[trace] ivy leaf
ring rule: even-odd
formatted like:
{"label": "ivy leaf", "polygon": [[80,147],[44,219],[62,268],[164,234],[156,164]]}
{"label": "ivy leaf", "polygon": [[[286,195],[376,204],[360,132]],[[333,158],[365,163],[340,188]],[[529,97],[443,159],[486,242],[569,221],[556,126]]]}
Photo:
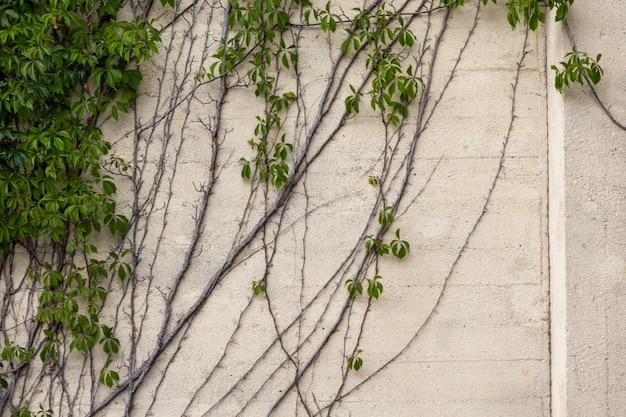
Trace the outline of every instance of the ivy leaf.
{"label": "ivy leaf", "polygon": [[355,279],[349,279],[345,281],[345,285],[349,294],[352,298],[356,297],[357,295],[361,295],[363,291],[363,288],[362,283]]}
{"label": "ivy leaf", "polygon": [[251,169],[250,162],[246,159],[242,157],[241,159],[240,157],[240,161],[242,164],[241,176],[245,179],[249,179],[251,174]]}
{"label": "ivy leaf", "polygon": [[289,22],[289,16],[286,12],[282,10],[278,12],[277,20],[278,25],[282,30],[286,27]]}
{"label": "ivy leaf", "polygon": [[559,21],[563,20],[567,17],[568,13],[568,5],[565,3],[560,5],[557,9],[556,14],[555,21]]}
{"label": "ivy leaf", "polygon": [[384,209],[379,212],[378,217],[379,224],[380,224],[384,227],[388,226],[394,221],[394,217],[392,213],[390,212],[394,209],[393,208],[392,206],[386,206]]}
{"label": "ivy leaf", "polygon": [[529,23],[529,28],[533,31],[535,31],[538,27],[539,19],[538,21],[538,16],[535,14],[533,14],[530,19],[528,23]]}
{"label": "ivy leaf", "polygon": [[105,368],[101,370],[99,380],[102,384],[110,388],[112,387],[115,382],[119,381],[120,378],[119,375],[116,371],[110,370]]}
{"label": "ivy leaf", "polygon": [[110,195],[115,194],[116,190],[116,185],[112,181],[108,181],[106,180],[102,182],[103,190],[104,194],[106,195]]}
{"label": "ivy leaf", "polygon": [[383,278],[379,275],[375,275],[372,279],[368,279],[368,285],[367,292],[369,296],[373,298],[378,299],[380,295],[383,291],[383,284],[378,281]]}
{"label": "ivy leaf", "polygon": [[353,370],[358,372],[362,367],[363,363],[363,359],[359,356],[362,352],[362,350],[358,349],[355,353],[348,358],[348,362],[347,363],[348,369]]}
{"label": "ivy leaf", "polygon": [[391,245],[392,254],[399,259],[404,258],[408,253],[410,248],[410,244],[406,241],[400,239],[400,229],[397,229],[395,233],[397,239],[392,240]]}

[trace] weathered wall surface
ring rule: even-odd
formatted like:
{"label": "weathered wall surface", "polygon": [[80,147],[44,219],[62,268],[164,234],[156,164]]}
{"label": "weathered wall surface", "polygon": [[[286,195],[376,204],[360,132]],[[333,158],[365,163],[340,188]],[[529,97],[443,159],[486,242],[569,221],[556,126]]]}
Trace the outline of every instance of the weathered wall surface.
{"label": "weathered wall surface", "polygon": [[[623,321],[626,305],[624,300],[625,252],[626,231],[625,226],[624,185],[626,178],[626,132],[623,126],[626,119],[626,50],[624,46],[626,9],[621,1],[610,1],[601,3],[577,2],[568,20],[571,36],[580,50],[592,54],[603,53],[604,80],[595,88],[598,98],[621,126],[611,122],[609,115],[598,104],[589,88],[571,88],[561,96],[554,94],[550,101],[551,138],[550,143],[551,165],[550,179],[551,193],[551,247],[555,248],[552,265],[553,321],[553,356],[554,416],[620,416],[626,413],[624,397],[624,350],[626,335]],[[570,48],[572,40],[562,25],[555,25],[548,36],[552,44],[552,60]]]}
{"label": "weathered wall surface", "polygon": [[[118,177],[118,204],[131,220],[131,230],[121,244],[132,249],[133,275],[123,282],[114,277],[104,312],[123,344],[110,366],[121,374],[119,383],[110,389],[98,383],[98,372],[107,358],[64,351],[65,367],[24,370],[24,397],[34,404],[43,402],[61,416],[272,416],[457,417],[621,416],[626,412],[622,392],[624,331],[621,325],[624,264],[624,131],[610,123],[586,88],[573,87],[563,95],[553,92],[547,68],[570,48],[560,24],[533,32],[508,27],[505,6],[472,1],[449,11],[436,2],[393,1],[388,4],[405,15],[417,37],[414,47],[402,53],[402,65],[417,67],[425,83],[423,95],[411,103],[409,117],[399,127],[385,122],[384,115],[370,109],[365,52],[352,60],[338,52],[345,32],[327,34],[317,26],[292,24],[283,39],[298,44],[299,61],[279,70],[272,62],[273,94],[294,93],[296,97],[266,138],[273,147],[282,137],[294,147],[287,157],[291,178],[279,190],[253,173],[251,180],[242,179],[240,158],[254,159],[249,141],[270,107],[256,95],[244,63],[226,77],[203,78],[224,35],[225,8],[219,1],[179,2],[175,11],[154,8],[163,25],[161,54],[143,66],[144,82],[133,112],[103,125],[116,154],[130,162],[133,169]],[[623,37],[624,8],[614,1],[616,14],[605,7],[579,1],[571,10],[570,28],[581,49],[605,54],[606,79],[596,90],[618,120],[624,120],[624,47],[608,40]],[[411,249],[404,259],[374,255],[363,246],[369,234],[391,243],[397,228]],[[345,283],[352,278],[366,283],[378,274],[385,289],[378,299],[349,296]],[[344,101],[350,93],[349,84],[364,88],[360,114],[347,116]],[[395,218],[388,230],[379,226],[379,213],[389,206]],[[348,358],[357,353],[363,361],[360,371],[348,370]],[[334,12],[349,14],[354,3],[336,2]],[[261,283],[265,289],[254,295],[253,283]]]}
{"label": "weathered wall surface", "polygon": [[[142,263],[154,268],[143,285],[136,287],[141,300],[147,299],[142,325],[150,341],[150,329],[159,328],[167,294],[188,250],[198,198],[194,199],[212,161],[209,121],[205,115],[221,117],[213,192],[203,219],[202,232],[176,295],[169,303],[173,311],[171,324],[194,302],[205,303],[184,329],[184,335],[160,356],[132,400],[132,415],[539,416],[550,414],[548,325],[547,200],[547,138],[544,32],[527,33],[521,28],[511,32],[502,6],[483,7],[479,12],[475,3],[444,14],[444,9],[414,22],[418,43],[408,62],[423,51],[422,74],[429,88],[422,107],[415,105],[408,123],[400,131],[380,123],[380,116],[365,108],[357,117],[342,120],[343,100],[350,90],[335,81],[343,77],[356,84],[362,76],[362,61],[349,68],[344,61],[336,61],[337,38],[309,28],[300,32],[300,79],[282,74],[283,87],[299,88],[299,108],[289,111],[297,153],[308,147],[306,158],[313,161],[295,172],[303,175],[268,224],[258,220],[277,198],[271,187],[266,195],[263,183],[250,185],[239,178],[238,158],[249,157],[246,141],[263,109],[261,101],[234,77],[228,80],[225,99],[216,113],[217,81],[195,89],[190,100],[180,93],[186,83],[167,79],[161,101],[178,94],[184,105],[176,105],[171,124],[175,127],[167,144],[167,127],[150,130],[155,142],[146,144],[164,152],[164,189],[154,193],[157,203],[148,223]],[[157,107],[161,115],[171,105],[148,97],[174,72],[173,53],[190,51],[198,65],[184,70],[195,76],[200,60],[198,56],[207,29],[201,18],[189,25],[180,21],[170,33],[175,42],[155,61],[155,72],[144,86],[147,95],[136,104],[141,109]],[[410,256],[400,261],[385,257],[373,262],[364,256],[363,235],[376,230],[376,214],[385,204],[397,208],[396,220],[385,238],[390,240],[397,226],[411,244]],[[350,299],[343,283],[353,277],[383,276],[384,291],[379,300]],[[357,348],[362,350],[363,368],[359,372],[346,371],[346,360]],[[212,40],[221,32],[221,10],[214,11],[214,20],[207,26]],[[266,294],[252,296],[251,280],[267,279]],[[249,244],[238,245],[255,224],[262,226]],[[215,276],[217,285],[208,296],[201,292]],[[381,188],[368,185],[368,175],[381,178]],[[141,361],[151,342],[141,341],[138,357]],[[234,264],[221,271],[236,248]],[[207,16],[207,10],[197,10],[195,16]],[[184,29],[190,31],[180,47]],[[122,392],[117,403],[128,401]]]}

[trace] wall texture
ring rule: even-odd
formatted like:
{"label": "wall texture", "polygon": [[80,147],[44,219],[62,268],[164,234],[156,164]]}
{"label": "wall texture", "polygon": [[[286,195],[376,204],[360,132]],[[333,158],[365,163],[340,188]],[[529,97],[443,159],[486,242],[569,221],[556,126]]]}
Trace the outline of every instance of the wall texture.
{"label": "wall texture", "polygon": [[[524,417],[623,416],[626,412],[623,389],[625,330],[619,321],[624,311],[625,174],[626,132],[606,115],[625,123],[626,55],[624,48],[626,9],[618,0],[595,3],[579,1],[570,10],[569,29],[580,50],[604,54],[605,79],[595,90],[606,109],[599,106],[589,86],[574,86],[561,95],[553,90],[550,68],[572,47],[563,23],[553,23],[534,32],[507,24],[505,6],[472,1],[450,11],[435,1],[392,1],[386,6],[402,13],[417,37],[414,47],[401,53],[403,67],[412,65],[426,84],[401,125],[386,123],[384,114],[370,109],[365,52],[352,58],[338,53],[346,32],[324,33],[318,26],[294,24],[281,36],[298,47],[298,61],[287,68],[269,64],[276,96],[292,90],[296,97],[267,137],[272,147],[284,137],[294,147],[286,160],[290,168],[289,182],[279,189],[255,175],[242,180],[240,158],[254,159],[255,129],[271,109],[255,93],[244,63],[226,77],[210,78],[202,76],[214,61],[228,11],[219,1],[179,1],[175,10],[155,8],[154,17],[163,25],[161,53],[144,66],[143,90],[131,112],[102,124],[116,154],[133,164],[130,172],[117,178],[119,206],[131,218],[131,232],[119,243],[102,236],[102,245],[132,247],[133,276],[108,282],[111,292],[103,312],[123,344],[112,363],[122,378],[110,389],[97,382],[105,357],[65,351],[63,370],[40,365],[23,371],[18,397],[52,408],[57,416],[203,416]],[[375,256],[364,247],[368,234],[390,243],[396,230],[411,245],[407,257]],[[349,295],[345,283],[352,278],[366,282],[379,274],[384,288],[379,298]],[[349,85],[364,87],[360,114],[346,114],[344,99],[351,94]],[[352,1],[334,2],[332,12],[351,16]],[[377,221],[388,206],[395,219],[388,230]],[[348,360],[356,354],[363,362],[360,371],[348,370]],[[24,316],[14,311],[9,320],[21,324]],[[254,282],[265,287],[255,296]],[[294,10],[291,23],[302,21]]]}
{"label": "wall texture", "polygon": [[[164,352],[134,398],[134,413],[165,415],[263,415],[270,412],[283,416],[314,414],[378,416],[524,416],[549,414],[549,386],[547,230],[546,88],[544,32],[510,31],[503,7],[470,5],[445,14],[442,9],[414,22],[419,44],[408,60],[423,50],[423,74],[430,90],[401,131],[381,125],[379,116],[367,109],[353,119],[340,120],[347,88],[335,81],[342,78],[357,84],[363,70],[336,60],[337,40],[310,28],[300,31],[300,79],[282,74],[284,86],[300,88],[301,104],[288,112],[298,150],[308,146],[306,158],[312,159],[285,203],[267,224],[258,217],[281,196],[239,179],[238,157],[249,156],[245,143],[252,133],[263,103],[233,76],[221,109],[216,180],[190,267],[171,306],[177,320],[194,301],[206,302],[184,331],[186,336]],[[165,77],[168,94],[152,99],[160,84],[147,82],[137,109],[168,109],[170,96],[181,96],[172,114],[173,132],[168,142],[164,123],[150,128],[155,142],[146,144],[164,153],[164,191],[158,191],[146,243],[162,239],[157,253],[152,242],[145,250],[155,252],[148,264],[155,265],[147,295],[144,327],[159,327],[164,295],[153,290],[178,274],[189,243],[199,188],[212,156],[206,124],[218,114],[211,100],[219,95],[216,83],[197,88],[189,98],[179,91],[195,87],[167,77],[196,69],[173,65],[173,53],[198,58],[207,29],[200,17],[208,11],[198,10],[191,25],[181,21],[166,33],[174,42],[154,63],[153,82]],[[372,219],[384,204],[397,207],[396,225],[411,244],[411,254],[400,262],[383,258],[369,266],[364,254],[362,233],[371,233],[376,224]],[[369,303],[364,296],[350,301],[343,283],[364,269],[367,276],[382,275],[385,291],[379,300]],[[256,223],[263,226],[223,275],[220,270],[233,249]],[[365,365],[359,372],[346,371],[346,358],[359,348]],[[252,297],[251,280],[267,279],[267,294]],[[207,31],[214,38],[221,30],[221,13],[215,12]],[[220,281],[206,301],[202,292],[210,278],[218,276]],[[380,190],[366,182],[372,174],[381,178]]]}
{"label": "wall texture", "polygon": [[623,391],[625,333],[623,324],[624,300],[624,206],[625,130],[626,53],[622,42],[626,34],[623,23],[626,16],[626,9],[621,2],[606,2],[602,4],[577,3],[568,21],[569,31],[561,25],[554,25],[548,33],[553,61],[575,41],[579,49],[593,54],[603,53],[604,79],[594,90],[573,88],[561,95],[554,94],[550,101],[550,158],[551,245],[553,256],[551,264],[553,316],[552,334],[553,360],[554,416],[619,416],[626,412]]}

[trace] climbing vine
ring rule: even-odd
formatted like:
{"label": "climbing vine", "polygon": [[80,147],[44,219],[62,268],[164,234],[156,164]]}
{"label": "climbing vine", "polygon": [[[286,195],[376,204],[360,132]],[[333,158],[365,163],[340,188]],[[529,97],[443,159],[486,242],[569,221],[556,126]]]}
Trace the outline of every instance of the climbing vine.
{"label": "climbing vine", "polygon": [[[529,35],[546,17],[546,9],[555,9],[557,21],[565,19],[574,0],[523,0],[506,2],[506,14],[521,56],[513,72],[513,100],[492,177],[481,187],[488,197],[472,210],[469,227],[460,231],[437,295],[424,294],[401,274],[416,269],[419,229],[406,219],[437,172],[443,156],[418,161],[416,147],[436,118],[478,22],[480,7],[495,7],[496,1],[479,0],[454,60],[441,64],[438,53],[449,19],[464,0],[374,1],[361,7],[305,0],[162,1],[159,7],[151,1],[19,0],[0,5],[0,273],[3,279],[0,378],[0,415],[199,415],[258,415],[258,411],[288,415],[334,415],[359,388],[382,373],[412,346],[432,316],[468,242],[486,211],[504,160],[515,117],[515,95]],[[399,338],[393,352],[375,353],[373,318],[398,291],[407,291],[433,307]],[[587,76],[595,84],[603,76],[598,61],[575,49],[555,69],[558,90]],[[332,370],[320,389],[318,365],[324,361]],[[346,136],[363,137],[356,154]],[[185,385],[171,376],[187,374]],[[215,319],[226,310],[232,320]],[[360,122],[374,127],[363,133]],[[262,328],[251,340],[248,331]],[[240,346],[255,348],[241,355]]]}
{"label": "climbing vine", "polygon": [[[29,407],[20,388],[20,380],[29,374],[31,362],[38,355],[43,370],[66,366],[65,348],[93,358],[93,350],[99,345],[106,358],[99,372],[99,381],[110,388],[120,377],[111,367],[121,343],[114,333],[114,325],[101,322],[101,310],[107,298],[106,282],[115,276],[123,281],[132,271],[125,259],[130,250],[119,246],[106,254],[100,253],[94,237],[105,229],[113,236],[122,236],[127,232],[128,218],[116,209],[114,174],[128,171],[126,162],[110,154],[111,145],[103,136],[99,123],[108,115],[116,119],[133,104],[142,76],[137,66],[156,53],[161,34],[145,17],[129,21],[116,18],[123,4],[119,1],[55,0],[40,2],[17,0],[0,6],[0,217],[0,257],[4,279],[3,316],[0,328],[3,336],[0,381],[0,411],[22,416],[30,415]],[[32,307],[26,309],[26,321],[9,314],[19,294],[24,292]],[[11,265],[19,255],[30,258],[26,272],[21,279]],[[41,407],[35,415],[49,415],[53,411]]]}

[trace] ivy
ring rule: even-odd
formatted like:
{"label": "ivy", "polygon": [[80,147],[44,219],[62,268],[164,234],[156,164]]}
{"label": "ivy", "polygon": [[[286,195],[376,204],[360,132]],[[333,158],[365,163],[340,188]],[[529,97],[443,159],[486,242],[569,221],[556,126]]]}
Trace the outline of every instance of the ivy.
{"label": "ivy", "polygon": [[265,284],[264,280],[253,280],[252,283],[252,287],[253,293],[254,295],[258,295],[265,292]]}
{"label": "ivy", "polygon": [[589,56],[586,52],[578,51],[574,45],[573,50],[565,55],[566,61],[559,62],[562,69],[553,64],[550,68],[555,71],[555,88],[561,93],[563,88],[569,86],[570,82],[578,83],[582,85],[584,77],[587,77],[593,84],[597,84],[601,79],[603,74],[603,70],[599,63],[602,55],[598,54],[595,59]]}
{"label": "ivy", "polygon": [[[555,20],[558,21],[564,20],[568,15],[569,7],[573,4],[574,0],[507,0],[506,5],[508,10],[507,15],[507,20],[513,29],[520,23],[522,17],[524,23],[533,31],[538,28],[539,23],[545,23],[545,14],[542,8],[547,7],[551,10],[556,8]],[[450,7],[457,6],[464,6],[465,0],[441,0],[441,3]],[[490,0],[480,0],[485,6]],[[491,0],[492,3],[496,4],[498,0]]]}
{"label": "ivy", "polygon": [[112,387],[115,382],[119,381],[120,377],[119,378],[119,373],[113,370],[109,369],[109,367],[112,361],[110,358],[106,363],[104,367],[100,372],[99,379],[100,383],[108,387]]}
{"label": "ivy", "polygon": [[408,253],[410,249],[410,243],[404,240],[401,240],[400,235],[400,229],[397,229],[395,233],[396,239],[391,241],[390,246],[392,253],[396,258],[401,259],[405,257]]}
{"label": "ivy", "polygon": [[379,280],[383,278],[379,275],[375,275],[372,279],[368,279],[368,282],[367,293],[371,298],[378,299],[380,295],[383,291],[383,285]]}
{"label": "ivy", "polygon": [[[570,6],[574,3],[574,0],[507,0],[506,4],[507,10],[507,19],[513,30],[523,20],[524,24],[534,31],[538,28],[539,23],[545,23],[545,15],[544,8],[546,7],[550,10],[555,10],[555,21],[561,21],[567,18]],[[551,69],[555,71],[555,88],[560,92],[572,82],[583,84],[583,78],[587,77],[592,84],[597,84],[603,76],[603,69],[599,64],[601,53],[594,59],[584,52],[578,51],[574,45],[572,50],[565,55],[565,60],[559,63],[562,68],[552,65]],[[442,4],[451,7],[464,6],[464,0],[441,0]],[[487,4],[490,0],[480,0],[483,4]],[[495,5],[498,0],[491,0]]]}
{"label": "ivy", "polygon": [[[29,275],[36,290],[36,335],[23,345],[6,337],[0,353],[0,391],[12,388],[21,369],[37,357],[52,370],[67,351],[101,360],[91,374],[103,385],[111,388],[121,380],[114,361],[122,346],[115,333],[115,326],[104,323],[100,313],[107,300],[111,279],[127,280],[134,271],[126,259],[133,249],[119,247],[107,252],[93,244],[95,235],[106,231],[122,240],[129,228],[129,219],[119,213],[114,199],[117,189],[113,176],[104,166],[127,172],[131,165],[115,156],[98,126],[103,117],[120,118],[134,103],[142,77],[139,65],[158,52],[159,32],[148,19],[120,20],[122,0],[49,0],[45,2],[18,0],[0,5],[0,259],[5,260],[18,245],[34,253],[33,248],[44,247],[53,255],[34,263]],[[298,146],[284,125],[291,107],[300,99],[279,77],[281,71],[294,73],[299,60],[298,47],[289,32],[293,25],[317,26],[328,35],[330,44],[340,45],[340,60],[353,53],[362,56],[363,73],[368,75],[361,85],[344,84],[337,91],[345,108],[340,124],[361,112],[364,100],[382,119],[385,125],[402,126],[426,86],[420,59],[411,60],[419,46],[406,16],[382,2],[371,8],[354,8],[345,12],[330,1],[318,8],[307,0],[228,0],[227,32],[212,56],[213,60],[199,77],[237,79],[232,85],[248,86],[262,105],[250,136],[242,138],[249,144],[248,154],[240,158],[242,178],[279,189],[292,181],[294,147]],[[411,252],[398,227],[391,241],[384,236],[395,220],[395,208],[384,203],[378,214],[378,231],[364,237],[364,259],[376,269],[379,258],[387,254],[401,260]],[[574,0],[507,0],[507,20],[513,29],[522,23],[534,31],[545,19],[546,8],[556,10],[556,21],[565,19]],[[574,48],[555,70],[557,90],[586,77],[595,84],[602,78],[601,54],[594,59]],[[368,305],[383,294],[382,276],[360,274],[343,282],[350,298],[368,294]],[[51,415],[51,410],[30,411],[29,403],[13,406],[14,416]],[[357,371],[364,365],[358,348],[347,360],[348,369]],[[368,181],[385,197],[386,176],[369,176]],[[266,292],[266,278],[251,283],[254,296]],[[447,7],[463,6],[465,0],[440,0]],[[174,6],[174,0],[159,0],[162,5]]]}
{"label": "ivy", "polygon": [[[402,259],[408,254],[410,245],[407,241],[401,240],[400,235],[400,229],[396,229],[395,236],[397,237],[389,243],[383,243],[382,239],[374,238],[372,234],[365,237],[365,247],[368,253],[372,253],[375,256],[382,256],[391,253],[398,259]],[[382,276],[377,274],[372,278],[367,278],[367,295],[371,298],[378,300],[383,291]],[[385,206],[378,214],[378,222],[383,229],[385,229],[394,222],[393,206]],[[363,283],[356,278],[350,278],[344,283],[351,298],[355,298],[358,295],[362,295],[363,291]]]}
{"label": "ivy", "polygon": [[[410,251],[410,243],[400,238],[400,229],[396,229],[395,233],[396,239],[393,239],[390,243],[386,243],[372,235],[366,235],[364,244],[367,252],[373,252],[379,256],[382,256],[390,253],[397,258],[400,259],[404,258]],[[394,221],[393,208],[392,206],[387,206],[382,210],[378,212],[378,222],[383,228],[387,228]]]}
{"label": "ivy", "polygon": [[349,370],[353,370],[358,372],[362,367],[363,363],[363,359],[359,356],[363,352],[361,349],[357,349],[354,354],[348,357],[347,366]]}
{"label": "ivy", "polygon": [[109,153],[110,147],[95,124],[98,117],[108,111],[116,119],[120,112],[126,112],[136,93],[142,74],[136,69],[128,68],[131,62],[142,63],[158,50],[159,32],[146,20],[118,21],[114,18],[121,5],[119,1],[104,2],[54,0],[47,2],[14,2],[0,6],[0,93],[3,110],[0,116],[0,253],[5,252],[11,242],[42,239],[60,243],[68,235],[74,244],[86,242],[105,225],[114,233],[124,233],[127,219],[115,213],[116,205],[112,197],[116,190],[110,176],[102,174],[101,158]]}
{"label": "ivy", "polygon": [[252,158],[241,157],[239,161],[242,165],[241,174],[242,178],[249,179],[258,174],[258,180],[269,182],[278,189],[288,182],[290,169],[287,159],[293,150],[293,145],[284,133],[276,140],[272,141],[272,134],[279,133],[282,125],[282,118],[297,96],[291,90],[278,95],[275,90],[276,70],[271,64],[275,63],[283,68],[289,69],[297,63],[298,57],[295,44],[287,44],[282,35],[289,25],[289,16],[281,0],[242,2],[231,0],[230,4],[232,9],[228,17],[229,28],[234,30],[233,36],[228,39],[221,39],[219,49],[211,56],[215,59],[203,76],[213,79],[228,75],[246,59],[250,67],[246,74],[247,79],[254,87],[255,96],[264,97],[268,106],[265,114],[256,116],[257,124],[254,130],[254,136],[247,141],[255,154]]}
{"label": "ivy", "polygon": [[[370,97],[370,104],[373,110],[378,110],[382,112],[386,121],[395,126],[408,117],[410,103],[416,98],[420,88],[424,88],[425,84],[421,78],[417,76],[412,64],[403,69],[402,63],[405,59],[404,54],[414,46],[416,35],[407,28],[403,17],[385,8],[384,4],[372,15],[365,9],[354,8],[355,13],[351,27],[344,29],[348,35],[342,44],[342,53],[347,54],[352,47],[357,52],[364,48],[369,48],[364,68],[372,70],[372,79],[370,89],[367,93]],[[364,94],[350,84],[352,94],[345,98],[346,114],[358,113],[360,109],[359,102]]]}
{"label": "ivy", "polygon": [[[141,18],[130,21],[118,19],[122,1],[65,0],[33,1],[17,0],[0,4],[0,259],[5,260],[18,244],[33,253],[36,247],[49,247],[54,254],[50,261],[31,268],[30,276],[39,287],[37,313],[41,344],[20,346],[7,337],[2,344],[0,368],[0,390],[8,389],[19,373],[36,355],[44,362],[55,364],[66,339],[71,350],[88,354],[98,343],[107,356],[118,354],[120,344],[112,328],[100,322],[100,312],[108,292],[103,282],[115,275],[123,280],[131,273],[131,266],[123,260],[130,250],[111,251],[107,256],[97,258],[98,249],[92,242],[94,237],[105,230],[120,237],[128,231],[129,220],[118,212],[114,196],[117,190],[113,177],[102,168],[106,162],[124,172],[130,166],[119,158],[109,155],[111,148],[98,126],[101,119],[109,115],[116,120],[134,103],[142,76],[138,66],[157,52],[160,34],[151,21]],[[13,414],[19,416],[47,416],[53,413],[49,410],[30,411],[28,404],[14,407]],[[107,359],[100,381],[110,387],[120,376],[108,369],[111,359]],[[161,0],[161,4],[173,6],[174,0]]]}
{"label": "ivy", "polygon": [[363,287],[362,283],[355,279],[351,278],[351,279],[346,280],[345,285],[350,296],[351,297],[353,298],[363,293]]}
{"label": "ivy", "polygon": [[13,406],[11,417],[52,417],[54,414],[52,409],[46,409],[40,404],[37,412],[32,412],[29,407],[28,402],[26,405],[18,408]]}
{"label": "ivy", "polygon": [[379,212],[378,217],[378,221],[381,226],[386,227],[390,225],[393,221],[394,220],[394,216],[392,212],[394,207],[390,206],[386,206],[384,209]]}
{"label": "ivy", "polygon": [[[545,14],[542,7],[547,7],[551,10],[556,8],[555,20],[560,21],[566,18],[569,10],[569,6],[573,5],[574,0],[507,0],[506,4],[507,10],[507,20],[513,29],[520,23],[522,17],[524,24],[528,25],[531,30],[536,30],[539,23],[545,23]],[[464,6],[465,0],[441,0],[442,4],[452,7],[457,6]],[[494,4],[497,4],[497,0],[479,0],[485,5],[490,1]]]}

